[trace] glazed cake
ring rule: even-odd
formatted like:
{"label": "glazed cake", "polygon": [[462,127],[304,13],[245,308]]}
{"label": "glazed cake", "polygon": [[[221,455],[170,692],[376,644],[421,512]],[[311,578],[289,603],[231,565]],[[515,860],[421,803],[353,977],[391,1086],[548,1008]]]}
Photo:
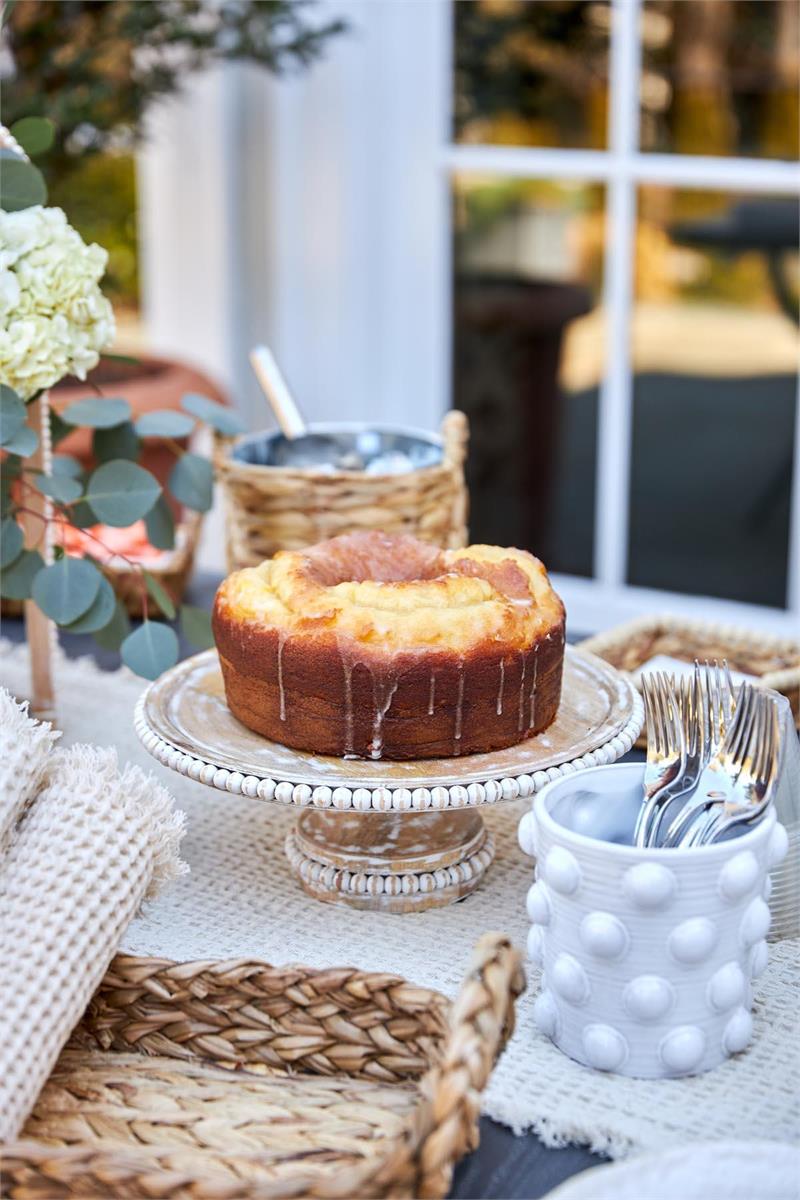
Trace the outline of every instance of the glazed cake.
{"label": "glazed cake", "polygon": [[544,565],[527,552],[482,545],[444,551],[410,537],[369,532],[341,536],[303,550],[282,552],[257,567],[236,571],[223,582],[216,597],[212,621],[230,710],[244,725],[273,741],[319,754],[397,759],[439,758],[487,751],[512,745],[549,726],[559,705],[564,648],[564,606],[550,585]]}

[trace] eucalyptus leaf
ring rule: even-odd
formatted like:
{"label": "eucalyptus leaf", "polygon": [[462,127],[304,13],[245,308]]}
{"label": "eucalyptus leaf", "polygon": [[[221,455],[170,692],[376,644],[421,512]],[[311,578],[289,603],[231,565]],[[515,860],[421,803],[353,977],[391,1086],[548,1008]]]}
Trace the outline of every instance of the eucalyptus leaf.
{"label": "eucalyptus leaf", "polygon": [[2,448],[8,453],[17,455],[21,457],[28,457],[35,451],[39,443],[38,435],[35,430],[27,426],[24,426],[17,431],[16,435],[5,443]]}
{"label": "eucalyptus leaf", "polygon": [[88,611],[96,599],[103,577],[95,565],[87,559],[66,555],[39,573],[34,582],[32,593],[33,599],[41,610],[59,625],[71,624]]}
{"label": "eucalyptus leaf", "polygon": [[160,410],[143,414],[138,418],[135,424],[136,433],[141,437],[155,437],[182,438],[191,433],[195,425],[194,419],[187,414],[171,410]]}
{"label": "eucalyptus leaf", "polygon": [[89,397],[70,403],[61,413],[62,420],[69,425],[108,429],[120,425],[131,418],[131,407],[127,400],[122,398]]}
{"label": "eucalyptus leaf", "polygon": [[55,454],[52,459],[52,474],[55,476],[67,476],[73,478],[79,478],[83,472],[83,466],[77,459],[68,455]]}
{"label": "eucalyptus leaf", "polygon": [[34,477],[36,486],[40,492],[62,504],[70,504],[79,498],[84,490],[80,481],[67,475],[55,475],[47,476],[38,472]]}
{"label": "eucalyptus leaf", "polygon": [[94,633],[95,640],[102,648],[113,651],[119,651],[121,644],[129,634],[131,630],[131,623],[126,610],[121,601],[117,599],[114,612],[109,622],[101,629]]}
{"label": "eucalyptus leaf", "polygon": [[73,432],[73,427],[62,420],[61,416],[52,408],[50,411],[50,432],[52,445],[55,446],[67,436]]}
{"label": "eucalyptus leaf", "polygon": [[98,464],[117,459],[138,460],[141,444],[131,421],[126,421],[121,424],[111,428],[95,428],[92,442],[94,456]]}
{"label": "eucalyptus leaf", "polygon": [[171,492],[181,503],[194,510],[204,512],[211,508],[213,497],[213,474],[211,463],[203,457],[190,453],[185,453],[175,462],[168,479],[168,485]]}
{"label": "eucalyptus leaf", "polygon": [[187,641],[193,646],[201,650],[212,648],[215,644],[212,628],[210,614],[207,610],[194,606],[185,604],[180,607],[180,623],[182,632]]}
{"label": "eucalyptus leaf", "polygon": [[104,464],[95,470],[88,481],[86,499],[100,521],[115,527],[126,527],[143,517],[153,506],[161,492],[161,487],[152,474],[140,466],[125,459],[117,459]]}
{"label": "eucalyptus leaf", "polygon": [[3,447],[16,436],[26,423],[26,406],[14,390],[5,385],[0,385],[0,443]]}
{"label": "eucalyptus leaf", "polygon": [[8,157],[3,160],[2,171],[0,171],[0,209],[6,212],[14,212],[37,205],[45,204],[47,199],[47,188],[41,171],[31,163],[19,157]]}
{"label": "eucalyptus leaf", "polygon": [[233,435],[243,432],[245,427],[240,417],[231,410],[203,395],[194,393],[188,393],[181,398],[181,405],[185,411],[210,425],[218,432],[225,435]]}
{"label": "eucalyptus leaf", "polygon": [[44,566],[43,560],[38,550],[25,550],[8,569],[2,571],[0,575],[0,595],[5,598],[15,600],[25,600],[30,598],[33,584]]}
{"label": "eucalyptus leaf", "polygon": [[126,637],[120,648],[122,660],[135,673],[148,679],[154,679],[178,661],[179,645],[177,636],[171,627],[163,623],[148,620]]}
{"label": "eucalyptus leaf", "polygon": [[55,136],[55,125],[49,118],[36,116],[28,116],[17,120],[11,127],[10,132],[28,156],[34,157],[49,150],[53,144]]}
{"label": "eucalyptus leaf", "polygon": [[81,529],[90,528],[98,523],[98,519],[91,507],[84,499],[72,505],[69,512],[69,523],[76,528]]}
{"label": "eucalyptus leaf", "polygon": [[159,582],[149,571],[143,570],[146,587],[148,592],[166,618],[172,621],[176,615],[174,603],[172,599]]}
{"label": "eucalyptus leaf", "polygon": [[12,565],[22,552],[24,543],[24,537],[21,527],[10,517],[0,523],[0,566],[4,569]]}
{"label": "eucalyptus leaf", "polygon": [[0,473],[0,518],[4,519],[12,514],[15,508],[15,502],[11,491],[14,478],[16,477],[16,472],[13,471],[13,465],[15,460],[7,459],[2,465],[3,469]]}
{"label": "eucalyptus leaf", "polygon": [[144,517],[148,540],[151,545],[158,549],[165,550],[173,549],[175,544],[175,527],[173,515],[166,497],[162,493],[151,510]]}
{"label": "eucalyptus leaf", "polygon": [[103,359],[125,365],[140,366],[142,362],[141,358],[136,356],[107,351],[103,352]]}
{"label": "eucalyptus leaf", "polygon": [[116,606],[116,598],[113,588],[107,578],[102,577],[97,595],[88,610],[80,618],[64,627],[68,632],[77,633],[93,633],[104,628],[113,618]]}

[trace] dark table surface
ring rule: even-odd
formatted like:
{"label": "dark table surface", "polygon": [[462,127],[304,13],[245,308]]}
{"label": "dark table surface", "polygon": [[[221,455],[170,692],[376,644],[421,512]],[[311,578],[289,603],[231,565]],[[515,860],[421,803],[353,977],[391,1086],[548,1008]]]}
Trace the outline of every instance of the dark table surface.
{"label": "dark table surface", "polygon": [[[480,1120],[480,1147],[463,1159],[456,1169],[450,1196],[459,1200],[486,1198],[493,1200],[530,1200],[543,1196],[567,1178],[605,1160],[582,1147],[572,1146],[559,1149],[547,1148],[533,1132],[517,1137],[506,1127],[484,1117]],[[68,657],[91,656],[104,669],[113,670],[119,666],[119,655],[99,648],[91,637],[60,633],[60,642]],[[186,600],[196,605],[210,607],[218,580],[213,576],[201,573],[193,580]],[[23,620],[3,620],[2,635],[15,643],[24,640]],[[183,656],[193,653],[194,649],[181,638],[181,652]]]}

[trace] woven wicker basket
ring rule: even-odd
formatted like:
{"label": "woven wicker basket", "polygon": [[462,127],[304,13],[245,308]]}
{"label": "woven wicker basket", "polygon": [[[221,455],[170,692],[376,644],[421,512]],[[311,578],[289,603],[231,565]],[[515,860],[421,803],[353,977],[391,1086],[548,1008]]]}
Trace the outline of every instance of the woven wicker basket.
{"label": "woven wicker basket", "polygon": [[[203,522],[203,514],[185,509],[182,518],[175,528],[175,546],[146,568],[171,598],[176,607],[180,605],[192,570]],[[143,614],[142,591],[137,573],[123,564],[112,563],[100,567],[112,584],[117,595],[131,616],[139,617]],[[148,612],[151,617],[164,614],[152,596],[148,595]]]}
{"label": "woven wicker basket", "polygon": [[[147,565],[147,570],[161,585],[177,606],[181,603],[193,566],[203,520],[203,514],[185,510],[183,518],[176,526],[174,548],[162,554],[158,560]],[[119,557],[115,557],[111,562],[99,565],[103,573],[110,581],[116,594],[132,617],[140,617],[143,611],[142,594],[138,573],[132,569]],[[0,612],[3,617],[17,617],[23,613],[23,602],[3,598]],[[148,594],[148,612],[151,617],[165,615],[153,597]]]}
{"label": "woven wicker basket", "polygon": [[342,968],[273,967],[251,961],[183,963],[118,956],[16,1142],[3,1148],[3,1196],[11,1200],[57,1200],[62,1197],[259,1200],[293,1197],[441,1197],[448,1191],[454,1162],[476,1145],[480,1093],[513,1026],[514,1000],[524,985],[518,954],[503,935],[487,934],[478,943],[469,972],[454,1005],[440,994],[395,977]]}
{"label": "woven wicker basket", "polygon": [[[757,677],[759,683],[783,694],[789,699],[796,724],[800,730],[800,640],[776,637],[734,627],[662,615],[643,618],[626,623],[581,642],[581,647],[604,659],[619,669],[632,672],[656,655],[664,655],[686,661],[726,660],[731,668]],[[636,745],[646,745],[644,734]]]}
{"label": "woven wicker basket", "polygon": [[446,415],[441,426],[443,457],[441,464],[391,476],[369,476],[362,472],[345,471],[321,472],[315,470],[251,465],[232,458],[232,441],[219,441],[214,465],[225,496],[227,561],[229,570],[256,565],[283,549],[298,549],[324,539],[360,529],[379,530],[390,533],[408,533],[439,546],[453,548],[466,545],[468,501],[463,469],[468,438],[467,418],[461,413],[453,410]]}

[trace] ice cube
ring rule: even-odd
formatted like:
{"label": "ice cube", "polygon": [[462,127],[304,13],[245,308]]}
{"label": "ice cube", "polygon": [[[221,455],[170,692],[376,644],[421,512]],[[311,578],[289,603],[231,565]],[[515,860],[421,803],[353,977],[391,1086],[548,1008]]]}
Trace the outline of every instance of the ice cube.
{"label": "ice cube", "polygon": [[414,465],[411,459],[404,453],[397,451],[388,451],[371,459],[366,466],[365,473],[371,475],[391,475],[403,473],[413,470]]}

